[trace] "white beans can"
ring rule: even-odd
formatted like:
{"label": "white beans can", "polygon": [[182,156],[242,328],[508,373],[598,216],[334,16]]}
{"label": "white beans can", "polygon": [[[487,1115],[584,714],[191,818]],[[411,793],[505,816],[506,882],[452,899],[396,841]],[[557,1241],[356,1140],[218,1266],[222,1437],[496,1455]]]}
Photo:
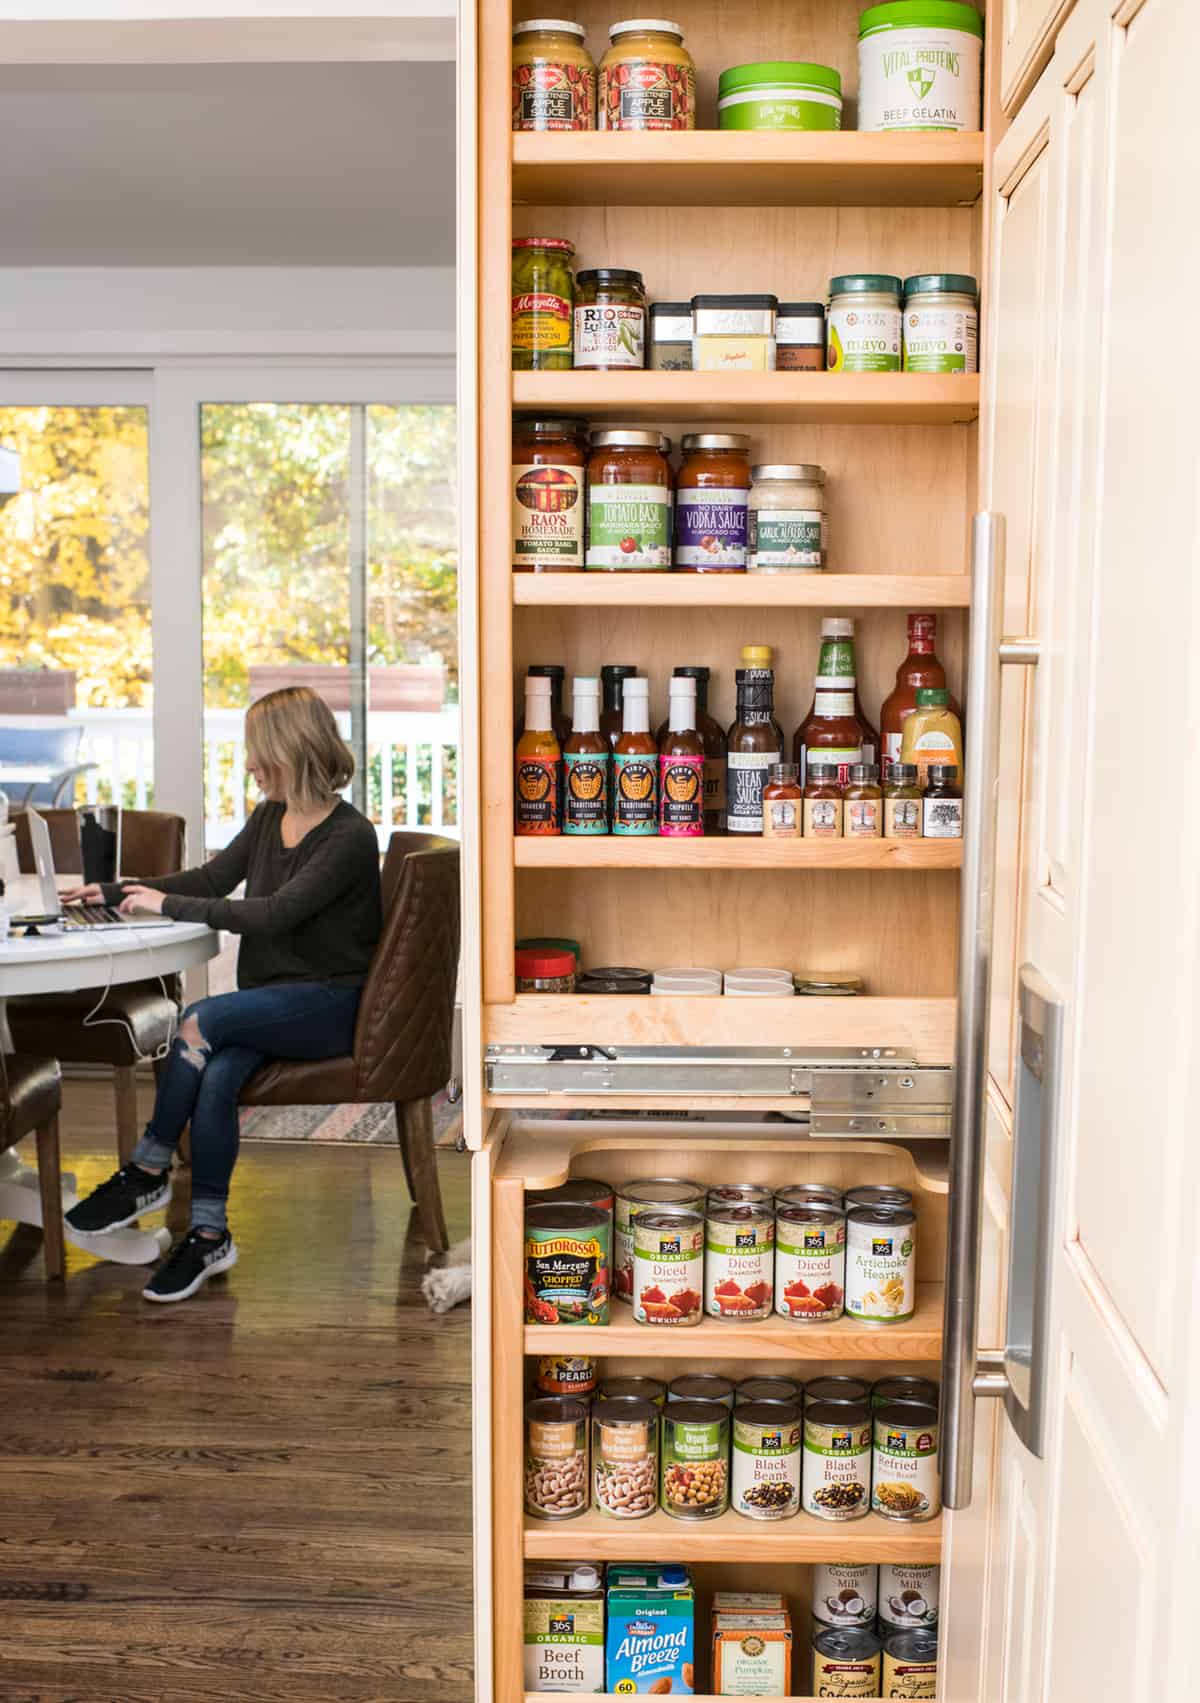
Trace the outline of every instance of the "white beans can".
{"label": "white beans can", "polygon": [[614,1240],[612,1293],[616,1299],[631,1303],[633,1296],[633,1222],[641,1212],[657,1209],[703,1212],[706,1193],[702,1185],[683,1179],[666,1178],[662,1179],[639,1179],[620,1186],[616,1191],[614,1209]]}
{"label": "white beans can", "polygon": [[687,1212],[650,1211],[641,1213],[634,1222],[634,1318],[640,1323],[661,1326],[691,1326],[699,1323],[702,1315],[704,1268],[704,1220],[699,1213]]}
{"label": "white beans can", "polygon": [[801,1418],[797,1403],[752,1402],[734,1410],[732,1444],[732,1505],[738,1513],[756,1520],[778,1520],[794,1516],[799,1511],[800,1491]]}
{"label": "white beans can", "polygon": [[759,1320],[771,1316],[773,1295],[775,1219],[772,1207],[753,1204],[715,1206],[709,1203],[705,1232],[706,1311],[711,1317],[741,1320]]}
{"label": "white beans can", "polygon": [[775,1310],[780,1316],[803,1322],[829,1322],[842,1316],[845,1280],[845,1216],[839,1209],[815,1204],[809,1205],[785,1205],[778,1208],[776,1221]]}
{"label": "white beans can", "polygon": [[941,1510],[938,1462],[939,1427],[937,1409],[914,1403],[892,1403],[874,1411],[872,1510],[888,1518],[912,1523],[931,1519]]}
{"label": "white beans can", "polygon": [[814,1618],[827,1625],[873,1628],[877,1611],[879,1570],[876,1564],[858,1563],[818,1563],[813,1566],[812,1585],[812,1611]]}
{"label": "white beans can", "polygon": [[845,1311],[848,1316],[866,1322],[896,1323],[910,1319],[915,1311],[916,1221],[911,1209],[896,1207],[856,1207],[847,1214]]}
{"label": "white beans can", "polygon": [[593,1501],[597,1511],[616,1519],[645,1518],[656,1511],[658,1499],[658,1410],[651,1404],[630,1397],[595,1403],[591,1409]]}

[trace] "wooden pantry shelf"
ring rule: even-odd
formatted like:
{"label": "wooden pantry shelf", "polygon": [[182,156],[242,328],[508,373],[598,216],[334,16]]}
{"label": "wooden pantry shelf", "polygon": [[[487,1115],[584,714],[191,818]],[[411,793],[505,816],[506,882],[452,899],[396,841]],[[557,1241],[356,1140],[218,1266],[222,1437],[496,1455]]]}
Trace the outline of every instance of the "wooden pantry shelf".
{"label": "wooden pantry shelf", "polygon": [[917,1287],[915,1316],[904,1324],[866,1325],[844,1318],[825,1325],[795,1323],[779,1318],[751,1323],[704,1318],[699,1325],[681,1329],[657,1328],[636,1323],[628,1306],[614,1301],[608,1327],[526,1325],[524,1335],[526,1355],[557,1353],[633,1357],[660,1360],[693,1360],[699,1363],[719,1359],[830,1361],[939,1361],[942,1349],[943,1284],[922,1282]]}
{"label": "wooden pantry shelf", "polygon": [[513,574],[513,604],[518,607],[682,608],[937,609],[970,607],[971,576],[959,574],[729,574],[602,572]]}
{"label": "wooden pantry shelf", "polygon": [[642,1519],[622,1521],[590,1511],[570,1521],[541,1521],[525,1518],[524,1554],[527,1558],[548,1559],[570,1554],[573,1558],[613,1560],[747,1561],[788,1564],[835,1560],[842,1562],[894,1561],[914,1564],[941,1561],[942,1518],[910,1525],[874,1514],[846,1522],[824,1522],[803,1514],[775,1522],[752,1520],[731,1511],[708,1523],[685,1522],[659,1511]]}
{"label": "wooden pantry shelf", "polygon": [[815,133],[699,131],[681,133],[514,134],[512,141],[512,190],[514,203],[553,206],[804,206],[947,207],[973,205],[982,192],[983,134],[890,134],[850,131]]}
{"label": "wooden pantry shelf", "polygon": [[969,423],[979,417],[979,375],[932,375],[897,373],[735,373],[644,371],[621,373],[566,372],[517,372],[513,374],[513,407],[563,410],[597,420],[711,421],[885,425]]}
{"label": "wooden pantry shelf", "polygon": [[[820,1703],[820,1700],[807,1694],[799,1696],[793,1694],[787,1697],[759,1695],[758,1703]],[[574,1703],[612,1703],[613,1694],[609,1693],[591,1694],[576,1694]],[[727,1698],[720,1698],[713,1694],[701,1694],[689,1693],[690,1703],[727,1703]],[[524,1703],[544,1703],[545,1693],[524,1693]]]}
{"label": "wooden pantry shelf", "polygon": [[566,836],[513,838],[515,868],[521,869],[642,870],[821,870],[921,872],[959,870],[962,865],[962,840],[781,840],[766,838],[740,839],[736,834],[682,839],[658,837]]}

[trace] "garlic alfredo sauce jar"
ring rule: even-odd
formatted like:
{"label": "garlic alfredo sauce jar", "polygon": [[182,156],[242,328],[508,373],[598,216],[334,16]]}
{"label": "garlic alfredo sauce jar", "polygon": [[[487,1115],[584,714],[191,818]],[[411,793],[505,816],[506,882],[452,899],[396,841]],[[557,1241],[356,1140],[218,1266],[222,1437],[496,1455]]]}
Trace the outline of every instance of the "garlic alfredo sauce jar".
{"label": "garlic alfredo sauce jar", "polygon": [[859,72],[858,127],[860,131],[978,131],[981,127],[982,19],[974,6],[957,0],[892,0],[862,12],[859,25]]}
{"label": "garlic alfredo sauce jar", "polygon": [[751,468],[747,568],[750,573],[770,574],[820,572],[826,564],[826,518],[824,498],[825,470],[814,464],[760,464]]}

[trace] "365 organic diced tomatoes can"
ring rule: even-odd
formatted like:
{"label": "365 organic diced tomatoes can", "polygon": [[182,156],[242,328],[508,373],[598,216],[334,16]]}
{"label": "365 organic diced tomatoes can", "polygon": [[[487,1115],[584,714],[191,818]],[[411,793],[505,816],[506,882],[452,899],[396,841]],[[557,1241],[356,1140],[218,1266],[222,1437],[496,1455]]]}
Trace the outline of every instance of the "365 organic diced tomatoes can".
{"label": "365 organic diced tomatoes can", "polygon": [[706,1311],[711,1317],[739,1320],[759,1320],[771,1316],[774,1274],[775,1215],[772,1207],[753,1204],[728,1205],[718,1209],[709,1204],[705,1233]]}
{"label": "365 organic diced tomatoes can", "polygon": [[827,1322],[841,1317],[844,1310],[846,1224],[844,1213],[837,1208],[815,1205],[782,1205],[776,1212],[775,1312],[797,1322]]}
{"label": "365 organic diced tomatoes can", "polygon": [[634,1317],[638,1322],[652,1325],[685,1326],[699,1324],[702,1314],[704,1267],[704,1219],[699,1213],[654,1211],[640,1214],[634,1222]]}

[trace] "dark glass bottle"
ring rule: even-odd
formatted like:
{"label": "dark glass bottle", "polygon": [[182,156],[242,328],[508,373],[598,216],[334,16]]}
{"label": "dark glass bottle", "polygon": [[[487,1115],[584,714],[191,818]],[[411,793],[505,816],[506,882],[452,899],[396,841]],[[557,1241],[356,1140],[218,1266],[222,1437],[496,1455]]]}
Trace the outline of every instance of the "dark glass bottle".
{"label": "dark glass bottle", "polygon": [[762,795],[772,767],[783,759],[781,735],[774,717],[773,693],[774,675],[770,668],[744,668],[736,671],[737,703],[736,717],[727,735],[728,767],[727,827],[729,832],[762,836],[763,831]]}
{"label": "dark glass bottle", "polygon": [[[711,670],[704,665],[682,665],[673,669],[673,678],[690,678],[696,682],[696,728],[703,742],[705,759],[704,804],[704,834],[709,835],[725,832],[726,813],[727,755],[725,732],[708,711],[708,694]],[[665,718],[658,728],[659,743],[669,730],[669,722]]]}
{"label": "dark glass bottle", "polygon": [[[572,730],[572,719],[565,711],[563,704],[565,669],[562,665],[533,665],[527,669],[526,679],[546,679],[550,681],[551,724],[560,749],[559,768],[557,779],[558,825],[559,832],[563,825],[563,808],[565,800],[564,783],[564,768],[560,754]],[[525,718],[518,719],[515,732],[518,741],[525,731]]]}
{"label": "dark glass bottle", "polygon": [[[614,755],[624,727],[623,710],[624,681],[637,676],[637,667],[630,665],[606,665],[601,668],[602,706],[600,718],[600,730],[607,739]],[[610,771],[608,806],[609,827],[612,831],[615,794],[612,771]]]}

